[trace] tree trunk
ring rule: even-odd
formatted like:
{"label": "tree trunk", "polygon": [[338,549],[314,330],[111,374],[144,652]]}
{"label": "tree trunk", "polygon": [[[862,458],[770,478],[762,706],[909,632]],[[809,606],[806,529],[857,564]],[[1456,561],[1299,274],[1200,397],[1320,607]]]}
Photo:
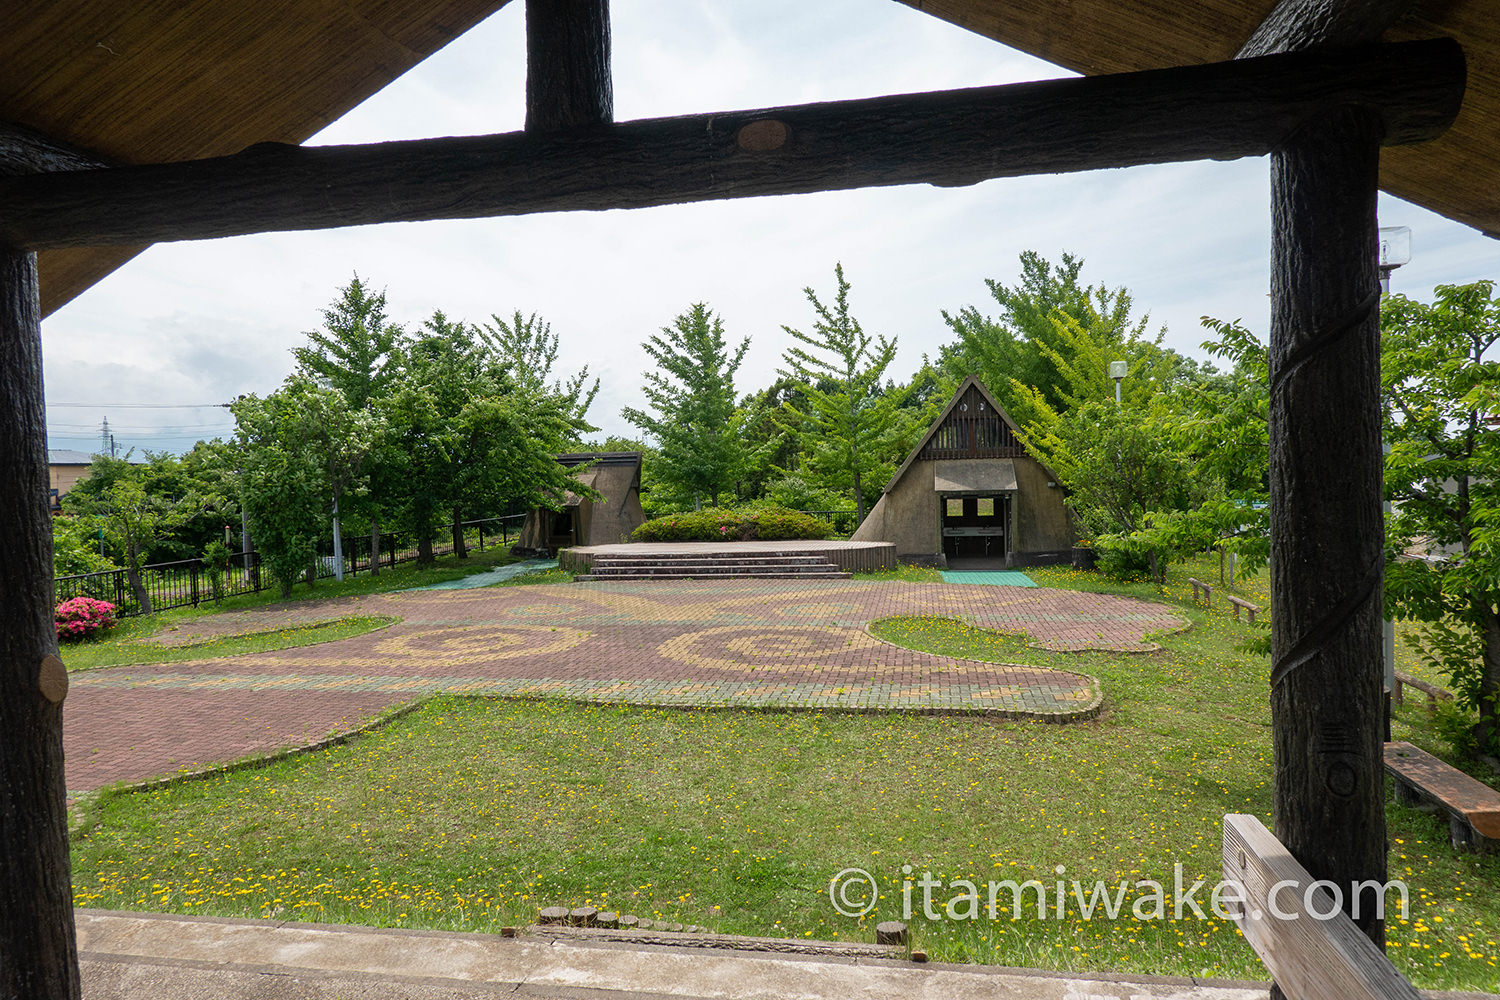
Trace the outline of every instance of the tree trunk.
{"label": "tree trunk", "polygon": [[[1382,587],[1384,563],[1376,210],[1379,121],[1360,109],[1340,109],[1315,119],[1289,139],[1272,158],[1273,257],[1270,362],[1270,495],[1273,621],[1272,715],[1274,759],[1274,822],[1276,835],[1312,876],[1336,883],[1349,912],[1355,881],[1387,879],[1382,759]],[[1356,923],[1378,947],[1384,944],[1383,921],[1375,919],[1374,894],[1366,890]]]}
{"label": "tree trunk", "polygon": [[139,571],[140,555],[136,546],[132,543],[129,547],[127,553],[126,577],[143,615],[155,613],[149,592],[145,586]]}
{"label": "tree trunk", "polygon": [[416,564],[418,568],[430,567],[436,563],[433,551],[433,537],[431,528],[424,527],[419,534],[418,553]]}
{"label": "tree trunk", "polygon": [[369,565],[372,576],[377,576],[380,571],[379,561],[381,536],[378,515],[372,514],[371,523],[371,545]]}
{"label": "tree trunk", "polygon": [[1492,754],[1500,742],[1500,615],[1496,614],[1492,607],[1486,604],[1481,610],[1484,625],[1483,634],[1484,645],[1483,666],[1480,683],[1479,720],[1473,732],[1483,753]]}
{"label": "tree trunk", "polygon": [[457,559],[466,559],[468,555],[465,543],[463,526],[460,509],[456,507],[452,510],[453,522],[452,526],[453,550]]}
{"label": "tree trunk", "polygon": [[48,472],[41,358],[39,295],[35,255],[0,250],[0,426],[0,509],[7,529],[0,533],[0,997],[58,1000],[80,997],[67,828],[62,731],[62,702],[68,684],[57,655],[52,576],[52,524],[48,506]]}

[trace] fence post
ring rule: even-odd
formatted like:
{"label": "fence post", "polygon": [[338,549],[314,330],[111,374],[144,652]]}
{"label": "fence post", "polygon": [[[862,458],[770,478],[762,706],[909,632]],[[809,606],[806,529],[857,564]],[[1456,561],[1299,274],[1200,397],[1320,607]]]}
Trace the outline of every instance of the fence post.
{"label": "fence post", "polygon": [[190,582],[191,602],[194,607],[198,606],[200,601],[199,588],[199,573],[197,565],[189,566]]}

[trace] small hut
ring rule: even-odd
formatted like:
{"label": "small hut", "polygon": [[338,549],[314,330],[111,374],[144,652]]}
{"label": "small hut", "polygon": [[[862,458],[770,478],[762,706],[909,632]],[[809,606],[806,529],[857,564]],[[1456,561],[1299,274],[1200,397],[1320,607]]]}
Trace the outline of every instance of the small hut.
{"label": "small hut", "polygon": [[577,453],[557,455],[559,464],[574,470],[574,476],[581,486],[591,489],[601,495],[597,501],[569,490],[565,495],[561,509],[533,508],[526,516],[514,554],[550,554],[572,546],[609,544],[629,541],[632,532],[646,520],[639,497],[642,459],[640,452],[613,452],[609,453]]}
{"label": "small hut", "polygon": [[1066,561],[1075,535],[1064,492],[1054,472],[1029,453],[1016,434],[1015,423],[976,376],[965,378],[944,410],[889,482],[881,498],[852,537],[855,541],[886,541],[894,543],[900,561],[951,567],[990,568]]}

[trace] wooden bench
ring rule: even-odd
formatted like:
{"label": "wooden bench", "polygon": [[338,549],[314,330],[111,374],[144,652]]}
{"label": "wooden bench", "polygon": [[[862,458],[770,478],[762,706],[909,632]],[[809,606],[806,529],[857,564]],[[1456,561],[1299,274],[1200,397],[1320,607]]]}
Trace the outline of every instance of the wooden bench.
{"label": "wooden bench", "polygon": [[1491,840],[1500,840],[1500,792],[1406,742],[1392,742],[1384,744],[1384,768],[1395,780],[1396,801],[1408,806],[1443,810],[1449,814],[1451,840],[1454,847],[1460,849],[1483,850]]}
{"label": "wooden bench", "polygon": [[1234,617],[1238,621],[1240,617],[1240,610],[1245,609],[1249,623],[1254,623],[1256,614],[1261,610],[1258,606],[1235,596],[1228,595],[1227,599],[1234,608]]}
{"label": "wooden bench", "polygon": [[1427,710],[1429,714],[1434,713],[1438,700],[1450,700],[1454,697],[1452,693],[1440,687],[1405,673],[1398,671],[1394,674],[1395,683],[1392,693],[1392,700],[1395,705],[1402,705],[1405,686],[1411,686],[1427,695]]}
{"label": "wooden bench", "polygon": [[1200,598],[1200,591],[1202,591],[1204,602],[1211,607],[1213,588],[1212,586],[1194,578],[1189,577],[1188,582],[1193,586],[1194,592],[1194,602],[1196,603]]}

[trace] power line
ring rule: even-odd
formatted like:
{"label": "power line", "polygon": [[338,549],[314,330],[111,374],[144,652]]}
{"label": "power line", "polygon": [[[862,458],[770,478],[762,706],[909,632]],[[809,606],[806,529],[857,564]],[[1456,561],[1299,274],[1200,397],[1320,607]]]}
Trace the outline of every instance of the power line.
{"label": "power line", "polygon": [[108,408],[178,409],[183,408],[228,408],[230,403],[198,404],[157,404],[135,403],[112,403],[48,402],[47,407],[88,408],[102,409]]}

